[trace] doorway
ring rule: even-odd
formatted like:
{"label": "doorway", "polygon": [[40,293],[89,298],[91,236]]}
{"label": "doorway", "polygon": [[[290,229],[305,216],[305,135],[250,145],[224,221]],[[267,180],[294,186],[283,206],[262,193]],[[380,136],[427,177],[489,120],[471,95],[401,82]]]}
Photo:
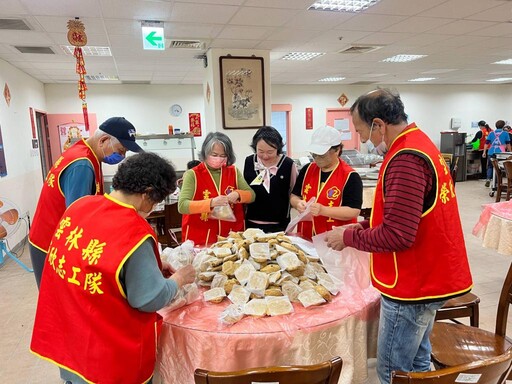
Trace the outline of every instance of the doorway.
{"label": "doorway", "polygon": [[53,163],[51,152],[50,137],[49,133],[48,124],[47,114],[45,112],[37,111],[36,109],[35,113],[36,117],[35,119],[37,132],[39,152],[40,153],[41,165],[43,180],[45,180],[48,173]]}
{"label": "doorway", "polygon": [[286,146],[283,149],[283,153],[288,156],[291,156],[290,129],[290,113],[292,109],[290,104],[272,104],[271,124],[281,135]]}
{"label": "doorway", "polygon": [[360,144],[359,136],[355,130],[349,108],[328,108],[326,118],[327,125],[331,126],[337,129],[341,132],[342,136],[343,150],[359,150],[359,142]]}

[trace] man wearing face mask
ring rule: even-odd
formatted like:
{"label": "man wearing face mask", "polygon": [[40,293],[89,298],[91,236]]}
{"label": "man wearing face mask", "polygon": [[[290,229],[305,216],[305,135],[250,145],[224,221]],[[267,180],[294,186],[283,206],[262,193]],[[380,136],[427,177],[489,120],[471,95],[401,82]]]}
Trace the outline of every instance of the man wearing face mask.
{"label": "man wearing face mask", "polygon": [[431,347],[429,337],[437,311],[448,299],[465,294],[471,290],[472,282],[460,220],[454,186],[447,165],[434,143],[414,123],[408,124],[403,104],[398,94],[385,89],[378,89],[358,98],[351,108],[353,123],[363,142],[369,140],[386,154],[379,173],[371,219],[351,226],[335,228],[327,234],[326,240],[329,247],[338,250],[350,247],[371,253],[371,273],[372,285],[382,294],[377,356],[377,373],[382,384],[389,384],[392,370],[411,371],[429,371]]}
{"label": "man wearing face mask", "polygon": [[195,270],[190,264],[174,272],[169,264],[161,262],[155,233],[145,219],[154,206],[175,190],[177,177],[173,165],[155,153],[145,152],[130,157],[120,165],[113,179],[113,192],[100,196],[86,196],[71,204],[59,220],[51,239],[50,248],[43,272],[30,350],[61,368],[61,378],[72,384],[99,383],[151,383],[155,362],[160,317],[156,312],[170,303],[180,287],[195,280]]}
{"label": "man wearing face mask", "polygon": [[44,263],[51,237],[64,210],[77,199],[86,195],[103,194],[103,177],[100,163],[116,164],[123,160],[127,151],[139,152],[143,150],[135,142],[135,127],[123,117],[112,117],[103,122],[92,136],[86,140],[82,139],[66,150],[51,168],[44,182],[32,223],[29,235],[29,249],[36,282],[39,288]]}

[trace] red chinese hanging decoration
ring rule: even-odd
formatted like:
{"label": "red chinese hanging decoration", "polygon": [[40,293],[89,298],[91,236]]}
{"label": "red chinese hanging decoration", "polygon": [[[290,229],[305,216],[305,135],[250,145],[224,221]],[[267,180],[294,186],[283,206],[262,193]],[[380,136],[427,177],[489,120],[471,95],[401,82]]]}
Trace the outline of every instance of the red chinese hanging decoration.
{"label": "red chinese hanging decoration", "polygon": [[84,25],[77,17],[75,20],[69,20],[67,24],[68,29],[68,33],[67,35],[69,43],[75,47],[74,52],[74,56],[76,59],[76,72],[79,76],[78,89],[78,93],[79,97],[82,101],[82,106],[85,128],[88,132],[89,128],[88,113],[87,108],[86,95],[87,87],[85,81],[85,76],[86,72],[82,49],[81,47],[87,45],[87,38]]}
{"label": "red chinese hanging decoration", "polygon": [[201,120],[200,113],[189,113],[189,131],[193,136],[198,137],[202,135],[201,124]]}

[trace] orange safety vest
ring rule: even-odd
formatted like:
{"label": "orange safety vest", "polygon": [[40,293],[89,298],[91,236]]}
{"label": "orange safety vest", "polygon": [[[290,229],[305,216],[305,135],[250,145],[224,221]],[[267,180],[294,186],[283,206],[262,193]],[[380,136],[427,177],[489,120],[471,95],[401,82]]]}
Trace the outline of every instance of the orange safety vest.
{"label": "orange safety vest", "polygon": [[[351,173],[355,172],[353,168],[340,159],[338,159],[338,163],[335,169],[331,173],[325,183],[321,186],[321,170],[316,163],[311,163],[306,171],[302,187],[302,197],[304,201],[308,202],[311,198],[316,197],[316,202],[326,206],[333,206],[338,207],[342,205],[342,201],[343,191]],[[312,221],[302,221],[298,223],[297,230],[299,235],[304,238],[310,240],[314,235],[323,233],[330,230],[334,227],[357,222],[356,218],[349,220],[340,220],[318,215],[312,218]]]}
{"label": "orange safety vest", "polygon": [[29,240],[32,245],[42,251],[47,253],[52,236],[59,221],[66,208],[65,197],[60,184],[60,177],[62,173],[68,166],[77,161],[86,159],[90,162],[94,170],[96,186],[95,194],[103,194],[103,177],[100,162],[88,144],[82,139],[66,150],[54,164],[50,170],[44,182],[29,234]]}
{"label": "orange safety vest", "polygon": [[[193,214],[183,214],[182,219],[182,234],[185,240],[192,240],[195,245],[211,245],[217,241],[217,236],[228,236],[230,231],[245,231],[244,213],[242,204],[231,204],[236,220],[232,222],[214,219],[209,217],[209,213]],[[193,197],[193,201],[209,199],[222,195],[227,195],[232,191],[237,189],[237,173],[236,169],[233,165],[221,168],[220,185],[218,189],[210,172],[203,162],[192,170],[195,176],[196,189]]]}
{"label": "orange safety vest", "polygon": [[395,156],[402,153],[413,153],[425,159],[434,172],[435,177],[433,188],[436,193],[433,203],[425,208],[420,221],[416,239],[412,247],[406,250],[397,252],[375,252],[371,254],[371,276],[373,286],[387,297],[402,300],[440,299],[468,292],[472,287],[472,281],[458,209],[454,185],[447,165],[439,151],[431,140],[413,122],[392,143],[381,167],[375,194],[370,224],[372,228],[382,224],[384,215],[385,193],[384,189],[387,167]]}
{"label": "orange safety vest", "polygon": [[106,195],[102,196],[87,196],[77,200],[66,211],[58,225],[51,242],[43,273],[30,350],[34,353],[78,375],[88,382],[107,384],[130,383],[134,384],[145,383],[152,378],[156,356],[157,327],[159,316],[155,313],[142,312],[131,307],[127,301],[125,289],[120,281],[120,273],[125,263],[135,250],[148,238],[152,238],[156,257],[155,263],[161,266],[155,235],[151,227],[133,208]]}

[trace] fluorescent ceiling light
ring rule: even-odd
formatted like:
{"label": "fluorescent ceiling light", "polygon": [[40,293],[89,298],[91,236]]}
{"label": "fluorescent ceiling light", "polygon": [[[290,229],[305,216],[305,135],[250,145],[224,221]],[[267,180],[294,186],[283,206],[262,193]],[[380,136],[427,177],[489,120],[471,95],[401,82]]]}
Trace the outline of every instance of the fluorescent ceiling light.
{"label": "fluorescent ceiling light", "polygon": [[95,75],[85,75],[85,79],[89,81],[118,81],[119,79],[120,78],[116,75],[104,75],[100,73],[101,74]]}
{"label": "fluorescent ceiling light", "polygon": [[403,54],[399,54],[382,60],[382,62],[394,62],[398,63],[401,62],[408,62],[416,60],[428,56],[426,55],[415,55]]}
{"label": "fluorescent ceiling light", "polygon": [[[82,52],[84,56],[112,56],[110,49],[110,47],[90,46],[83,46],[82,48]],[[61,49],[63,50],[65,54],[70,55],[74,55],[74,52],[75,46],[63,45],[61,45]]]}
{"label": "fluorescent ceiling light", "polygon": [[320,82],[335,82],[340,81],[345,79],[345,77],[328,77],[318,80]]}
{"label": "fluorescent ceiling light", "polygon": [[280,59],[285,60],[291,60],[304,61],[308,61],[320,56],[324,55],[326,53],[306,52],[291,52]]}
{"label": "fluorescent ceiling light", "polygon": [[313,3],[308,9],[309,10],[337,11],[350,12],[359,12],[368,8],[374,5],[381,0],[318,0]]}
{"label": "fluorescent ceiling light", "polygon": [[511,65],[512,63],[512,59],[505,59],[507,60],[503,60],[492,63],[494,64],[500,64]]}
{"label": "fluorescent ceiling light", "polygon": [[486,80],[489,82],[499,82],[512,81],[512,77],[504,77],[502,78],[497,78]]}
{"label": "fluorescent ceiling light", "polygon": [[419,77],[421,78],[417,78],[409,80],[407,81],[411,82],[422,82],[434,80],[437,78],[433,77]]}

